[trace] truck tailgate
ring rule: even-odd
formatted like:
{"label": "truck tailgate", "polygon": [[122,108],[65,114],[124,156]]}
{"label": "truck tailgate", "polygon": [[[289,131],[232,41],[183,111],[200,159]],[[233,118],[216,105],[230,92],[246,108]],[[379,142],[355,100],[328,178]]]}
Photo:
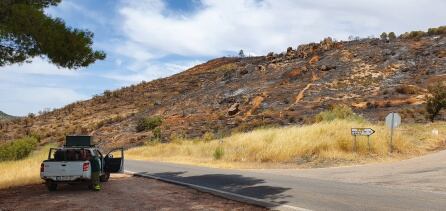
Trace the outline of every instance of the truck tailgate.
{"label": "truck tailgate", "polygon": [[[78,179],[90,179],[90,166],[88,161],[45,161],[43,164],[43,172],[41,172],[41,177],[45,179],[45,178],[59,181],[72,181]],[[84,163],[88,163],[88,168],[85,172],[83,168],[84,167]]]}

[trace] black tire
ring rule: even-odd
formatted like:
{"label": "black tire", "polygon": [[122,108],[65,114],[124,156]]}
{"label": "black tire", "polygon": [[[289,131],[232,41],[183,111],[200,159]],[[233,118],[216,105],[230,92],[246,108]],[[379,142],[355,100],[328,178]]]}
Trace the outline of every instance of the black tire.
{"label": "black tire", "polygon": [[108,181],[110,177],[110,173],[108,172],[104,173],[106,174],[100,176],[100,182],[107,182]]}
{"label": "black tire", "polygon": [[48,190],[51,191],[56,191],[57,189],[58,184],[50,181],[47,181],[46,184]]}

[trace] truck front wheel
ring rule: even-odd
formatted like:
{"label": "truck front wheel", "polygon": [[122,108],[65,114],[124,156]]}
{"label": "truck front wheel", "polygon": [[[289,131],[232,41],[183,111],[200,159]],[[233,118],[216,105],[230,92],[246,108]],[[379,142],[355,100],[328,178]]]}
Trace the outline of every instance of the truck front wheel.
{"label": "truck front wheel", "polygon": [[49,191],[56,191],[57,189],[57,183],[55,183],[51,181],[46,181],[46,185]]}
{"label": "truck front wheel", "polygon": [[109,172],[105,172],[105,174],[100,176],[100,182],[107,182],[108,181],[110,177],[110,173]]}

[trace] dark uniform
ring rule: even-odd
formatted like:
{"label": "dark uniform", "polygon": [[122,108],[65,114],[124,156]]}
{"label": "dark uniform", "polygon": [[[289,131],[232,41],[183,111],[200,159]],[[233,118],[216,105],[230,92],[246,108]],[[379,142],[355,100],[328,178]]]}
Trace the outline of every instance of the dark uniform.
{"label": "dark uniform", "polygon": [[99,157],[95,156],[94,156],[88,161],[90,161],[91,169],[91,178],[92,182],[93,190],[98,191],[101,189],[100,182],[100,169],[101,171],[100,161]]}

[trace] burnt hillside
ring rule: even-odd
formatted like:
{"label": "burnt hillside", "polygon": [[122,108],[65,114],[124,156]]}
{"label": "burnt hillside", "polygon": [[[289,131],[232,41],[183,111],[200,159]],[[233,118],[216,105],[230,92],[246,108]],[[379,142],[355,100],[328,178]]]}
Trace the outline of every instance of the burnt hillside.
{"label": "burnt hillside", "polygon": [[134,129],[139,118],[150,116],[161,116],[164,120],[160,127],[162,140],[168,140],[173,136],[199,137],[208,132],[218,136],[227,134],[233,131],[244,131],[264,125],[279,125],[300,124],[310,121],[312,116],[334,104],[347,104],[371,121],[382,120],[389,111],[396,111],[402,114],[406,122],[426,122],[424,111],[424,99],[428,85],[438,81],[446,80],[446,33],[429,31],[430,33],[413,33],[390,39],[363,39],[351,41],[335,42],[329,38],[317,43],[302,45],[279,54],[271,53],[266,56],[245,58],[221,58],[210,61],[169,77],[126,87],[116,91],[108,91],[87,101],[77,102],[44,114],[0,123],[0,140],[5,141],[28,134],[35,134],[41,137],[43,141],[62,141],[65,134],[91,134],[96,136],[102,146],[131,146],[138,145],[151,138],[152,131],[138,132]]}

